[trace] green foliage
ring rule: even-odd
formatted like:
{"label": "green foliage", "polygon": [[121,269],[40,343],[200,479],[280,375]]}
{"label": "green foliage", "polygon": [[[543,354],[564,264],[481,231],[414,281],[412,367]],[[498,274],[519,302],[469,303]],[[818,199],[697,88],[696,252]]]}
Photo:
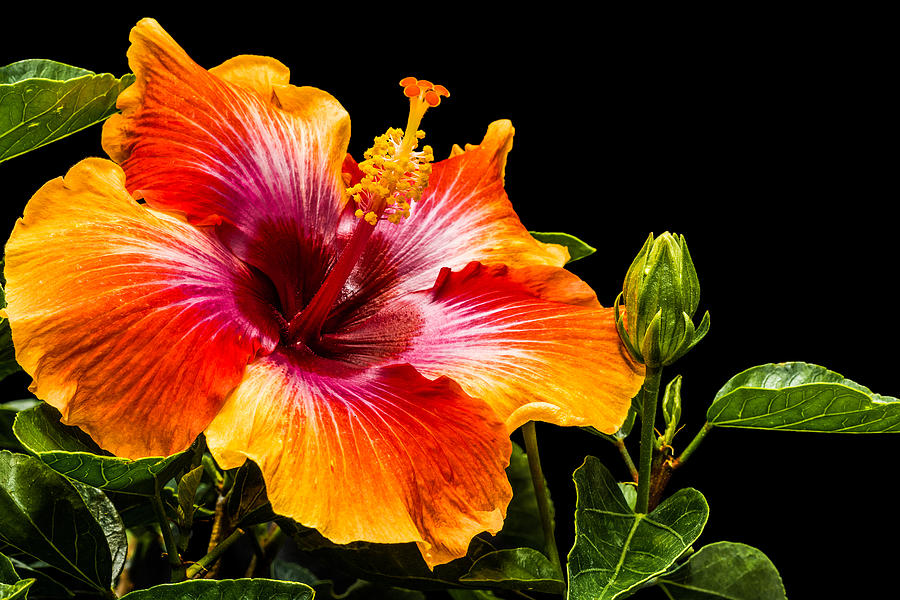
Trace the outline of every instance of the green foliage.
{"label": "green foliage", "polygon": [[0,552],[0,600],[22,600],[27,597],[28,589],[36,582],[33,578],[22,580],[16,572],[10,559]]}
{"label": "green foliage", "polygon": [[90,71],[48,60],[30,59],[0,67],[0,162],[25,153],[100,122],[116,112],[116,100],[119,94],[135,80],[132,74],[118,79],[110,74],[96,74]]}
{"label": "green foliage", "polygon": [[44,563],[70,576],[94,591],[106,591],[120,570],[124,556],[124,532],[114,516],[115,511],[98,490],[89,491],[83,487],[77,488],[67,479],[46,466],[40,460],[26,455],[0,451],[0,547],[5,545]]}
{"label": "green foliage", "polygon": [[30,409],[19,412],[13,426],[13,432],[26,450],[38,457],[51,468],[69,478],[106,491],[135,495],[152,496],[160,483],[165,483],[191,461],[191,452],[187,451],[168,457],[154,457],[132,460],[111,456],[105,453],[80,429],[61,424],[58,411],[46,404],[40,404]]}
{"label": "green foliage", "polygon": [[561,245],[567,248],[570,254],[569,263],[582,259],[596,252],[596,249],[578,238],[569,234],[557,232],[538,232],[530,231],[529,233],[536,239],[541,242]]}
{"label": "green foliage", "polygon": [[568,562],[570,600],[610,600],[624,597],[640,585],[665,572],[698,538],[708,519],[708,505],[701,493],[693,489],[681,489],[647,515],[633,512],[613,477],[597,458],[588,456],[583,465],[576,470],[574,476],[577,494],[575,518],[576,537]]}
{"label": "green foliage", "polygon": [[733,427],[778,430],[841,433],[880,433],[900,431],[900,399],[876,395],[868,389],[820,366],[799,362],[759,365],[736,375],[720,389],[707,412],[707,419],[710,424],[720,427]]}
{"label": "green foliage", "polygon": [[477,559],[466,575],[460,577],[460,582],[475,585],[479,587],[496,587],[507,589],[534,591],[559,594],[565,592],[565,582],[558,568],[539,551],[531,548],[518,548],[491,552]]}
{"label": "green foliage", "polygon": [[703,547],[678,568],[659,578],[658,583],[673,600],[785,600],[785,590],[778,571],[769,559],[758,549],[742,544],[730,542],[717,542]]}
{"label": "green foliage", "polygon": [[122,596],[122,600],[312,600],[314,593],[313,589],[301,583],[270,580],[266,579],[209,580],[201,579],[157,586],[144,590],[135,591]]}
{"label": "green foliage", "polygon": [[[15,350],[13,345],[11,332],[8,320],[0,314],[0,381],[12,374],[21,370],[20,366],[15,359]],[[0,309],[6,308],[5,291],[5,279],[3,275],[4,264],[4,260],[0,259]]]}

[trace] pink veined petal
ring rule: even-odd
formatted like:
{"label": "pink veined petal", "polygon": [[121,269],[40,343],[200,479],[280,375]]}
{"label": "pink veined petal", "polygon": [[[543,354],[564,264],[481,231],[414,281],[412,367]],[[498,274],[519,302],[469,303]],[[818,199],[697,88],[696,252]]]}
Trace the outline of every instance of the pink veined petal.
{"label": "pink veined petal", "polygon": [[214,239],[185,223],[136,203],[124,187],[124,174],[114,162],[88,158],[72,168],[66,176],[47,183],[29,202],[6,247],[7,309],[18,361],[33,378],[32,392],[60,410],[66,423],[84,428],[103,448],[125,457],[168,455],[186,448],[216,415],[229,391],[240,382],[246,363],[274,349],[280,335],[261,281]]}
{"label": "pink veined petal", "polygon": [[445,378],[427,380],[407,364],[362,369],[307,353],[280,350],[248,367],[247,376],[206,431],[207,444],[222,468],[236,468],[248,457],[260,466],[274,510],[318,531],[337,544],[360,540],[381,543],[416,542],[429,568],[464,555],[472,537],[481,531],[499,531],[511,493],[505,472],[511,448],[504,426],[485,404],[464,394],[455,383]]}
{"label": "pink veined petal", "polygon": [[[144,19],[132,30],[129,63],[138,80],[119,97],[120,115],[114,115],[104,126],[104,148],[125,170],[128,189],[155,208],[184,215],[189,222],[198,226],[216,226],[219,235],[237,256],[267,274],[277,288],[284,313],[290,317],[308,301],[336,253],[335,240],[343,184],[339,175],[349,135],[349,117],[333,97],[319,90],[281,85],[286,73],[276,72],[271,82],[256,82],[246,73],[256,67],[275,72],[270,60],[254,66],[249,59],[228,61],[220,70],[222,76],[237,81],[235,85],[199,67],[154,20]],[[273,98],[268,102],[259,91],[272,84]]]}
{"label": "pink veined petal", "polygon": [[475,262],[460,271],[444,270],[432,289],[408,295],[403,299],[418,306],[421,331],[410,338],[409,347],[398,358],[409,362],[427,377],[449,376],[469,394],[485,401],[505,420],[510,431],[531,419],[563,425],[593,426],[610,434],[619,428],[643,379],[643,367],[632,362],[622,347],[613,321],[612,309],[601,308],[590,288],[574,275],[560,268],[547,266],[512,268],[502,265],[485,265]]}

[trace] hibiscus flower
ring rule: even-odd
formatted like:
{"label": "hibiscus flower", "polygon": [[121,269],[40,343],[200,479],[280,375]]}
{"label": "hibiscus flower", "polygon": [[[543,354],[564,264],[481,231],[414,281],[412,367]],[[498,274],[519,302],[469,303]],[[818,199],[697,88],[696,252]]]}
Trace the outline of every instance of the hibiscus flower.
{"label": "hibiscus flower", "polygon": [[505,473],[511,450],[509,433],[530,419],[616,431],[641,383],[643,371],[622,352],[611,314],[583,281],[564,269],[566,248],[537,242],[522,226],[503,190],[503,172],[514,129],[506,120],[491,124],[483,141],[431,166],[427,150],[415,151],[421,114],[448,94],[446,89],[418,79],[402,81],[411,106],[408,128],[379,138],[368,161],[358,164],[346,154],[350,118],[335,98],[316,88],[290,86],[288,68],[272,58],[242,55],[208,71],[197,65],[154,20],[143,20],[132,31],[128,59],[137,81],[118,98],[121,111],[104,125],[102,146],[112,159],[88,158],[40,189],[29,202],[6,247],[7,310],[19,363],[33,378],[32,390],[113,454],[132,458],[170,454],[185,449],[202,432],[215,461],[228,470],[250,459],[260,465],[273,509],[337,542],[417,543],[429,568],[464,555],[473,535],[500,530],[511,493]]}

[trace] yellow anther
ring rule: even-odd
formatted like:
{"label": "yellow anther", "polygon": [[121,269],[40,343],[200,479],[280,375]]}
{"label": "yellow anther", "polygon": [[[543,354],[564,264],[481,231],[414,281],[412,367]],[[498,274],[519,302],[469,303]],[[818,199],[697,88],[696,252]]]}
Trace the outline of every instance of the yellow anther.
{"label": "yellow anther", "polygon": [[363,175],[362,181],[346,190],[359,207],[355,214],[374,226],[383,215],[388,222],[396,223],[409,216],[411,204],[420,199],[427,186],[434,154],[429,145],[419,151],[415,149],[425,133],[417,129],[426,110],[438,104],[441,96],[450,96],[444,86],[435,85],[429,81],[408,77],[401,81],[404,93],[410,100],[410,112],[405,130],[392,128],[374,139],[373,146],[364,153],[364,161],[358,165]]}

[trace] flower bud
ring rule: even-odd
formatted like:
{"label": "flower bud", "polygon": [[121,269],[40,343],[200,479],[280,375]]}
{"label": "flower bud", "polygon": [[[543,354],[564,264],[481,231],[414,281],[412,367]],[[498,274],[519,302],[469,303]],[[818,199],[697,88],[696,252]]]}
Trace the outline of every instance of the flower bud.
{"label": "flower bud", "polygon": [[[660,367],[673,363],[704,337],[709,327],[709,312],[705,314],[699,326],[695,328],[692,319],[699,303],[699,282],[684,237],[666,232],[656,238],[651,234],[628,270],[621,293],[615,303],[617,328],[624,344],[635,359],[651,367]],[[619,307],[624,300],[625,315],[620,314]]]}

